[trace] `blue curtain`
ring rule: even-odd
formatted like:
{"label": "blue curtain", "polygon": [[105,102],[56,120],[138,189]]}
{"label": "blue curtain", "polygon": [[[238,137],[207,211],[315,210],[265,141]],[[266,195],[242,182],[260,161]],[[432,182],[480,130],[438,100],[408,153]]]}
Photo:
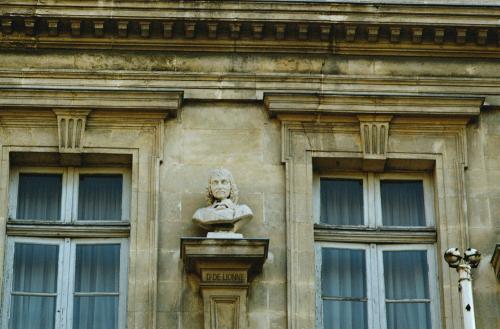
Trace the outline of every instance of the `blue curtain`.
{"label": "blue curtain", "polygon": [[400,181],[386,180],[381,182],[382,221],[384,226],[426,226],[425,217],[424,198],[423,185],[422,181]]}
{"label": "blue curtain", "polygon": [[[427,255],[426,251],[419,250],[419,251],[383,251],[384,274],[386,301],[386,311],[387,325],[388,329],[431,329],[430,303],[421,300],[429,299],[429,289]],[[420,301],[411,301],[417,299]]]}
{"label": "blue curtain", "polygon": [[322,261],[321,276],[323,307],[323,321],[324,329],[363,329],[368,328],[367,313],[367,301],[366,303],[367,292],[365,254],[365,250],[355,250],[331,248],[322,248]]}
{"label": "blue curtain", "polygon": [[351,179],[321,179],[320,183],[321,205],[320,222],[333,225],[364,225],[363,206],[363,181]]}
{"label": "blue curtain", "polygon": [[79,180],[78,215],[78,220],[122,220],[122,198],[123,180],[122,175],[80,175]]}
{"label": "blue curtain", "polygon": [[62,175],[58,174],[19,174],[19,181],[16,219],[44,220],[60,220],[61,199],[62,189]]}
{"label": "blue curtain", "polygon": [[36,329],[40,328],[53,329],[55,325],[55,315],[57,287],[58,259],[59,247],[56,245],[48,245],[25,243],[16,243],[14,249],[13,284],[11,295],[10,329]]}
{"label": "blue curtain", "polygon": [[118,329],[119,284],[120,264],[120,245],[114,244],[112,245],[77,245],[76,250],[75,283],[75,290],[73,320],[73,329]]}

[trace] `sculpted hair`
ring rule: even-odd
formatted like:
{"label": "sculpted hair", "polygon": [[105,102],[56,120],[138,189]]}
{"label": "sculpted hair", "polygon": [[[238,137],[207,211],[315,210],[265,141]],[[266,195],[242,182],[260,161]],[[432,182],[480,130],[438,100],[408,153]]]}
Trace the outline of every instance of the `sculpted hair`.
{"label": "sculpted hair", "polygon": [[230,191],[229,198],[234,204],[238,204],[238,189],[233,177],[230,171],[226,169],[222,168],[218,168],[211,171],[209,175],[208,181],[208,185],[206,191],[206,199],[208,205],[212,205],[216,200],[212,193],[210,186],[211,185],[211,181],[213,177],[225,177],[229,180],[230,184]]}

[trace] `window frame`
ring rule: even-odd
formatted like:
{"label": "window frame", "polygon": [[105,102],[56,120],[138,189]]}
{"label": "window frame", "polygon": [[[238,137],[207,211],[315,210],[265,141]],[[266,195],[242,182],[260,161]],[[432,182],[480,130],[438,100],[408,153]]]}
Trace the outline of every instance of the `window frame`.
{"label": "window frame", "polygon": [[61,309],[61,300],[59,296],[59,291],[61,291],[63,286],[62,284],[62,280],[58,280],[63,274],[64,263],[63,262],[64,258],[62,253],[63,247],[63,239],[57,238],[20,237],[12,237],[8,236],[6,241],[5,260],[5,265],[3,285],[2,315],[2,319],[0,319],[0,328],[5,329],[9,329],[10,317],[10,313],[12,302],[12,294],[14,278],[13,276],[14,268],[14,258],[15,244],[16,242],[23,243],[37,244],[56,245],[59,247],[58,254],[57,288],[56,297],[56,311],[54,325],[55,328],[60,328],[60,312],[57,311]]}
{"label": "window frame", "polygon": [[13,282],[15,243],[26,243],[50,245],[59,245],[57,280],[56,305],[55,323],[54,329],[62,328],[73,329],[73,306],[74,300],[73,295],[74,289],[75,267],[75,253],[77,245],[86,244],[96,245],[113,244],[120,244],[120,265],[118,319],[118,328],[126,328],[126,316],[128,292],[127,290],[128,278],[128,263],[129,243],[128,238],[49,238],[8,236],[5,263],[4,279],[3,281],[4,293],[2,303],[2,319],[0,319],[0,329],[9,329]]}
{"label": "window frame", "polygon": [[[334,227],[355,228],[366,228],[374,226],[370,222],[371,217],[369,212],[372,206],[366,207],[373,200],[370,200],[369,178],[367,174],[356,172],[338,172],[340,173],[331,174],[313,175],[313,203],[314,223],[322,225],[326,225]],[[363,212],[364,225],[333,225],[320,222],[321,206],[321,179],[327,179],[343,179],[362,180],[363,184],[363,203],[364,207]]]}
{"label": "window frame", "polygon": [[322,255],[322,249],[327,248],[358,250],[365,250],[366,277],[367,289],[367,307],[368,329],[386,329],[387,327],[385,288],[383,257],[383,251],[405,251],[422,250],[426,251],[428,268],[429,296],[431,324],[433,329],[439,329],[440,328],[439,304],[440,306],[438,283],[438,266],[434,244],[394,244],[362,243],[321,242],[316,242],[315,246],[316,272],[316,327],[319,329],[324,329],[323,316],[323,301],[321,281]]}
{"label": "window frame", "polygon": [[[119,167],[52,167],[22,166],[11,168],[11,172],[9,186],[9,200],[8,215],[9,221],[17,223],[40,225],[60,224],[83,225],[106,225],[124,223],[130,223],[131,186],[131,168]],[[85,175],[88,174],[121,174],[123,179],[122,182],[122,200],[121,204],[122,212],[122,220],[97,220],[93,221],[85,220],[78,220],[79,175]],[[46,174],[62,174],[62,180],[60,220],[42,220],[16,219],[19,185],[19,176],[23,173]]]}
{"label": "window frame", "polygon": [[[323,329],[323,304],[321,280],[321,271],[322,261],[321,249],[326,248],[349,249],[365,250],[366,277],[367,283],[367,316],[369,329],[387,329],[387,324],[385,298],[383,255],[384,251],[426,250],[427,254],[431,325],[433,329],[440,328],[440,320],[439,282],[436,249],[436,224],[435,195],[432,172],[362,172],[340,171],[338,172],[314,172],[312,177],[313,217],[315,225],[316,295],[316,327]],[[322,178],[331,179],[363,179],[363,185],[364,225],[334,225],[320,222],[321,204],[320,186]],[[381,181],[385,180],[422,181],[424,202],[425,226],[382,226],[382,217]]]}
{"label": "window frame", "polygon": [[322,250],[325,248],[346,249],[351,250],[361,250],[365,251],[365,267],[366,273],[365,273],[367,292],[366,290],[367,306],[367,312],[368,324],[372,323],[377,311],[373,302],[374,298],[373,293],[373,287],[374,283],[369,273],[374,271],[374,265],[371,257],[368,257],[370,250],[369,244],[324,242],[318,242],[315,246],[316,282],[316,303],[318,307],[316,307],[316,327],[320,329],[324,328],[323,317],[323,298],[321,274],[322,268]]}
{"label": "window frame", "polygon": [[382,284],[379,285],[379,299],[381,328],[387,328],[387,322],[386,311],[384,273],[383,256],[383,251],[406,251],[425,250],[427,253],[427,259],[428,271],[427,275],[429,284],[428,288],[429,290],[430,308],[431,324],[433,329],[440,329],[439,306],[439,290],[438,286],[439,278],[437,272],[438,272],[437,255],[435,249],[435,245],[429,244],[420,244],[388,245],[378,244],[376,247],[378,270],[376,275],[380,275]]}
{"label": "window frame", "polygon": [[[375,203],[375,219],[376,227],[395,229],[405,229],[409,228],[414,229],[435,227],[434,191],[430,174],[413,172],[414,173],[382,173],[376,174],[374,184],[375,193],[374,198],[379,201]],[[387,181],[392,180],[396,181],[400,180],[409,181],[422,181],[423,190],[425,221],[426,226],[384,226],[382,223],[382,214],[381,181]]]}
{"label": "window frame", "polygon": [[[339,173],[313,174],[313,213],[314,223],[318,225],[349,229],[349,228],[362,229],[379,229],[396,230],[400,229],[409,230],[433,229],[435,226],[435,200],[431,174],[426,172],[394,172],[374,173],[370,172],[366,173],[358,172],[337,172]],[[363,185],[364,225],[334,225],[321,222],[320,214],[321,210],[320,183],[322,178],[329,179],[352,179],[363,180]],[[423,186],[424,200],[425,226],[382,226],[382,207],[380,182],[383,180],[422,181]]]}

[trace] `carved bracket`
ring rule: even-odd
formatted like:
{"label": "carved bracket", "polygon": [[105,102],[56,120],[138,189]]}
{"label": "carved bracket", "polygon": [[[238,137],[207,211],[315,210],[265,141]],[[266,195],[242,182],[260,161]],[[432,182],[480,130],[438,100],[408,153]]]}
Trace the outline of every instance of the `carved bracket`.
{"label": "carved bracket", "polygon": [[390,115],[357,115],[360,125],[360,129],[361,143],[364,161],[364,166],[366,170],[377,170],[375,171],[383,170],[387,156],[388,141],[389,135],[389,124],[392,118]]}
{"label": "carved bracket", "polygon": [[91,110],[77,110],[55,109],[53,110],[57,117],[59,145],[59,152],[64,153],[81,153],[83,148],[83,142],[87,117]]}

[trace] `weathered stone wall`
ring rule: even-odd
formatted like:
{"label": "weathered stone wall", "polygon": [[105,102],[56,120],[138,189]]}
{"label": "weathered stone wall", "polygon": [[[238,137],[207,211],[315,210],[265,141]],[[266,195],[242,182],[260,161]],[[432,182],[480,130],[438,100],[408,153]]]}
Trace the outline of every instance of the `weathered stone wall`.
{"label": "weathered stone wall", "polygon": [[[0,53],[0,84],[9,87],[87,87],[168,89],[184,91],[184,103],[178,118],[165,122],[162,153],[163,161],[159,168],[158,260],[157,297],[157,329],[177,328],[202,329],[203,308],[196,277],[185,275],[179,252],[180,236],[200,236],[204,233],[190,222],[194,211],[205,204],[204,195],[208,171],[216,166],[231,169],[240,189],[240,202],[249,205],[254,213],[254,219],[241,231],[246,237],[270,237],[270,253],[262,274],[255,279],[249,290],[249,328],[276,329],[287,328],[287,273],[285,211],[285,166],[281,161],[281,123],[264,112],[262,94],[267,91],[324,92],[391,92],[484,95],[491,104],[500,104],[499,80],[500,64],[496,61],[486,60],[354,57],[318,55],[273,55],[233,54],[229,55],[181,53],[157,54],[141,52],[61,51],[5,52]],[[467,129],[469,164],[465,172],[465,184],[470,245],[482,251],[484,256],[481,267],[473,272],[478,329],[489,329],[500,326],[500,289],[489,262],[495,243],[500,242],[500,154],[500,110],[485,110]],[[4,129],[0,120],[0,143],[52,146],[57,145],[55,116],[52,128],[28,128]],[[100,127],[89,141],[89,147],[99,147],[99,138],[125,146],[141,138],[141,148],[148,150],[149,141],[139,132],[125,136]],[[136,188],[142,193],[138,221],[145,214],[150,182],[143,186],[139,176]],[[139,172],[148,173],[150,151],[137,157]],[[146,317],[146,301],[137,300],[137,317]],[[129,320],[129,327],[147,321]],[[7,179],[4,159],[1,179]],[[140,239],[147,239],[149,235],[143,232]],[[139,275],[133,278],[139,282],[144,279]],[[440,257],[441,266],[447,266]]]}
{"label": "weathered stone wall", "polygon": [[191,275],[186,276],[179,254],[180,236],[205,236],[191,220],[196,209],[206,205],[205,192],[210,169],[221,167],[231,170],[240,190],[240,203],[249,205],[255,216],[241,231],[246,238],[270,238],[269,257],[261,274],[251,284],[248,303],[249,317],[249,328],[286,328],[286,249],[284,219],[285,204],[284,169],[280,156],[280,126],[277,121],[268,119],[260,103],[206,101],[202,102],[188,102],[184,105],[181,117],[168,123],[165,128],[165,154],[160,176],[159,255],[159,273],[158,328],[184,328],[201,329],[203,325],[203,308],[197,278]]}
{"label": "weathered stone wall", "polygon": [[500,211],[500,111],[483,111],[477,121],[469,125],[468,133],[469,153],[470,158],[469,167],[466,171],[466,185],[469,234],[470,246],[483,252],[483,259],[478,269],[473,272],[473,285],[476,308],[476,321],[478,328],[491,328],[500,326],[500,284],[496,279],[490,262],[495,246],[500,240],[500,220],[498,215]]}

